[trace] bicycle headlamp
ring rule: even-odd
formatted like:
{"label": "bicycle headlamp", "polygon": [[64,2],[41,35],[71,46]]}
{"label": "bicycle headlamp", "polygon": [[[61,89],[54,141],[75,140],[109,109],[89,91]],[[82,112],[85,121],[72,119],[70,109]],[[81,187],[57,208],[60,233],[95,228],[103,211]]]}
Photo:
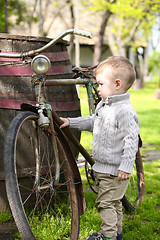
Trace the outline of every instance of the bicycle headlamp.
{"label": "bicycle headlamp", "polygon": [[31,65],[32,69],[36,74],[41,75],[46,74],[49,70],[51,66],[51,62],[50,62],[49,58],[43,55],[39,55],[35,56],[32,60]]}

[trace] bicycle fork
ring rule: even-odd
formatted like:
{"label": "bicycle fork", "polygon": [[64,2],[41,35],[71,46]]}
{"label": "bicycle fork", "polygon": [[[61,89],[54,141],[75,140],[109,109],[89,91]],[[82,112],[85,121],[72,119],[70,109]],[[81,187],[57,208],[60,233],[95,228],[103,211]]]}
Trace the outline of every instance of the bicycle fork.
{"label": "bicycle fork", "polygon": [[[43,95],[42,92],[42,82],[38,82],[34,87],[35,88],[36,100],[37,104],[35,105],[39,108],[38,112],[39,116],[38,123],[39,127],[47,134],[50,134],[51,144],[52,150],[53,148],[55,163],[55,169],[54,180],[53,178],[52,171],[48,169],[49,173],[49,179],[48,184],[41,186],[40,181],[41,175],[40,171],[41,163],[40,155],[39,151],[38,132],[36,131],[37,136],[36,137],[37,140],[35,149],[36,161],[36,171],[35,186],[37,194],[38,194],[43,190],[51,189],[49,190],[53,193],[54,193],[54,189],[53,188],[54,184],[58,183],[60,178],[60,162],[58,153],[57,140],[57,139],[54,128],[52,113],[52,109],[50,104],[45,104],[46,100]],[[46,116],[44,115],[44,111],[46,111]]]}

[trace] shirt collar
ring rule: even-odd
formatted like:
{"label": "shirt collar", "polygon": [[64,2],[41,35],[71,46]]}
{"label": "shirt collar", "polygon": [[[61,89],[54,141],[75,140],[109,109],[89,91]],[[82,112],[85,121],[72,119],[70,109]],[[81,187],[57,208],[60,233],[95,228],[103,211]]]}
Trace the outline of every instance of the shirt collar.
{"label": "shirt collar", "polygon": [[130,93],[128,92],[120,95],[116,95],[110,96],[106,98],[105,102],[104,101],[102,105],[105,103],[106,104],[109,105],[113,103],[120,102],[120,101],[129,100],[130,96]]}

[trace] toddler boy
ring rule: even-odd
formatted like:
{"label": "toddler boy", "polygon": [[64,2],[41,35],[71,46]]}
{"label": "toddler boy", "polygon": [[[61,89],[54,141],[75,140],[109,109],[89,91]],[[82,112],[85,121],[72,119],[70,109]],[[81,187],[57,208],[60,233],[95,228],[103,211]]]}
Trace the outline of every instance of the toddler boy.
{"label": "toddler boy", "polygon": [[122,219],[123,217],[121,200],[125,193],[127,188],[138,148],[138,144],[139,124],[137,115],[129,100],[130,95],[128,91],[131,87],[136,77],[135,71],[132,65],[127,58],[120,56],[113,56],[100,63],[96,69],[96,80],[99,85],[98,91],[102,99],[97,106],[94,115],[85,117],[69,118],[61,118],[64,122],[60,127],[71,126],[69,127],[93,132],[92,155],[95,161],[95,163],[92,168],[94,172],[94,175],[98,189],[98,196],[96,202],[98,207],[98,211],[102,220],[101,231],[97,233],[92,233],[86,240],[107,240],[105,239],[114,240],[122,240]]}

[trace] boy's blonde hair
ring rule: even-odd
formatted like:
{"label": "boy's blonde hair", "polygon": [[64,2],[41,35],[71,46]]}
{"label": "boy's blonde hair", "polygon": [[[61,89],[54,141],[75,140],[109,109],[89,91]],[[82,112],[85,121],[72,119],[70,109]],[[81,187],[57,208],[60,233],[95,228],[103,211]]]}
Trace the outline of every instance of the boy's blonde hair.
{"label": "boy's blonde hair", "polygon": [[103,72],[107,67],[111,68],[112,74],[114,79],[119,79],[125,83],[125,89],[127,90],[132,86],[134,82],[136,77],[136,73],[133,67],[133,66],[127,58],[122,56],[113,56],[109,57],[98,65],[96,69],[96,74]]}

